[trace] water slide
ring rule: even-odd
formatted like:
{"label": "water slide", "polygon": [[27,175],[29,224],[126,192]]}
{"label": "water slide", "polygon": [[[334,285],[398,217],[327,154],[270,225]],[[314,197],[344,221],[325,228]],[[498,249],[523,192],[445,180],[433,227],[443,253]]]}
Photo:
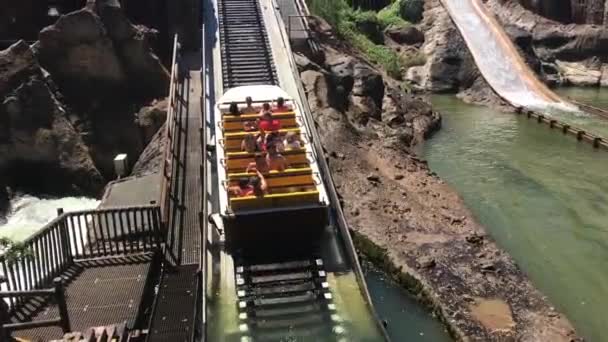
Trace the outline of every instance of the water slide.
{"label": "water slide", "polygon": [[498,95],[516,107],[521,107],[541,111],[555,109],[569,111],[577,111],[576,106],[563,100],[538,79],[519,54],[517,49],[501,26],[480,0],[441,0],[464,39],[482,75]]}

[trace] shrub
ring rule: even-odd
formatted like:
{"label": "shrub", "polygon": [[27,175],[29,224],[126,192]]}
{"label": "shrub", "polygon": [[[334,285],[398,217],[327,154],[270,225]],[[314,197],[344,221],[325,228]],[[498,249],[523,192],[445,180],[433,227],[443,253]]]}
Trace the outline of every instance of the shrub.
{"label": "shrub", "polygon": [[384,28],[391,27],[404,27],[410,25],[410,23],[404,20],[400,15],[400,1],[394,1],[393,3],[379,11],[377,14],[377,17],[379,21]]}
{"label": "shrub", "polygon": [[424,0],[398,0],[399,8],[399,12],[401,17],[406,20],[410,22],[415,22],[413,23],[419,22],[422,18],[424,7]]}

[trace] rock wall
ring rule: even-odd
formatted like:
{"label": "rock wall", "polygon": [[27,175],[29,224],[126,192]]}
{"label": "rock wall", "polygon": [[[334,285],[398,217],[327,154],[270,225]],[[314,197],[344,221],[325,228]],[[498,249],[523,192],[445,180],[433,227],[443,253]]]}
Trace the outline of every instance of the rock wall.
{"label": "rock wall", "polygon": [[4,71],[0,76],[0,173],[4,181],[9,185],[23,188],[27,190],[35,189],[44,193],[74,193],[96,195],[101,191],[104,181],[94,164],[88,148],[68,119],[68,111],[58,100],[53,90],[54,86],[37,63],[33,52],[29,46],[23,42],[18,42],[8,49],[0,52],[0,70]]}
{"label": "rock wall", "polygon": [[360,58],[345,53],[349,48],[337,39],[328,24],[318,18],[313,21],[314,29],[320,33],[323,55],[318,64],[301,55],[296,58],[306,92],[321,134],[337,135],[339,131],[348,130],[359,135],[371,137],[383,146],[400,149],[406,149],[421,141],[440,125],[440,115],[434,112],[429,103],[414,95],[405,93],[400,87],[399,83]]}
{"label": "rock wall", "polygon": [[[546,18],[564,23],[591,24],[596,24],[598,25],[607,24],[605,20],[606,0],[518,0],[518,2],[526,8]],[[502,2],[507,2],[510,0],[504,1]]]}
{"label": "rock wall", "polygon": [[[149,47],[149,40],[155,32],[130,23],[117,0],[89,0],[86,7],[60,17],[57,22],[41,31],[38,42],[31,47],[23,41],[0,53],[0,170],[1,188],[8,186],[39,194],[75,194],[98,195],[105,183],[115,177],[112,160],[119,153],[127,153],[134,163],[163,122],[165,103],[150,100],[163,96],[168,90],[169,74]],[[151,105],[141,110],[143,104]]]}
{"label": "rock wall", "polygon": [[75,102],[89,101],[93,99],[115,101],[125,97],[134,98],[138,97],[149,98],[164,96],[168,90],[169,74],[151,49],[149,39],[154,32],[144,27],[131,25],[117,0],[89,0],[85,8],[60,17],[57,22],[41,31],[36,49],[41,65],[51,73],[65,95]]}
{"label": "rock wall", "polygon": [[461,98],[467,102],[494,106],[504,110],[512,110],[512,108],[493,91],[479,72],[474,60],[458,30],[452,21],[448,13],[438,0],[426,0],[423,21],[418,26],[420,31],[424,32],[424,42],[419,50],[427,57],[424,65],[411,67],[407,70],[405,78],[416,89],[420,91],[430,91],[436,93],[458,93]]}
{"label": "rock wall", "polygon": [[525,9],[518,2],[505,2],[498,0],[487,0],[486,5],[496,16],[513,40],[519,43],[520,48],[530,52],[526,55],[542,67],[534,68],[548,83],[588,86],[608,85],[608,75],[606,71],[608,67],[608,28],[603,26],[587,25],[564,25],[535,14]]}

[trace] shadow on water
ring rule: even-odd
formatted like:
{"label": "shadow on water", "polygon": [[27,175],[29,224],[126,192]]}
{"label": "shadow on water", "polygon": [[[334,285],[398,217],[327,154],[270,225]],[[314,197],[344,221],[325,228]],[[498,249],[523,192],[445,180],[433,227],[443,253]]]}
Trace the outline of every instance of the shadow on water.
{"label": "shadow on water", "polygon": [[[606,311],[608,304],[608,230],[608,178],[605,173],[608,166],[608,153],[593,148],[519,116],[497,112],[485,107],[467,105],[450,96],[434,96],[432,105],[443,114],[443,128],[424,147],[424,153],[432,169],[457,190],[482,224],[486,227],[497,242],[511,254],[537,287],[571,320],[579,332],[590,341],[606,341],[605,327],[608,322]],[[586,118],[589,125],[601,125],[600,118]]]}
{"label": "shadow on water", "polygon": [[392,341],[395,342],[405,341],[418,342],[448,342],[452,340],[439,321],[434,317],[414,298],[396,284],[382,272],[374,268],[370,265],[364,265],[364,270],[366,282],[375,307],[379,315],[387,324],[386,328]]}

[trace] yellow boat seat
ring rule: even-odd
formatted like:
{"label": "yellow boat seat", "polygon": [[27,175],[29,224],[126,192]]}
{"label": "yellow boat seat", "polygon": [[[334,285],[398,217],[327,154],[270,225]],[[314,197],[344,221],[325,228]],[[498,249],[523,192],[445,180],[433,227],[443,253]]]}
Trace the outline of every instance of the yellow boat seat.
{"label": "yellow boat seat", "polygon": [[[255,118],[243,118],[250,115],[244,115],[240,117],[234,117],[229,120],[224,120],[221,125],[225,133],[226,132],[235,132],[244,131],[244,123],[248,121],[253,123],[257,119],[257,115]],[[282,128],[297,128],[299,125],[297,120],[295,114],[291,113],[284,113],[288,115],[275,115],[275,119],[279,121]]]}
{"label": "yellow boat seat", "polygon": [[[224,115],[221,120],[225,122],[230,121],[241,121],[239,122],[248,121],[254,121],[259,118],[259,114],[243,114],[238,116],[232,115]],[[292,111],[290,112],[273,113],[273,119],[295,118],[295,112]]]}
{"label": "yellow boat seat", "polygon": [[[312,170],[311,168],[294,168],[292,169],[287,169],[281,172],[277,171],[271,171],[264,175],[270,194],[273,188],[284,187],[294,187],[315,185],[315,181]],[[235,186],[240,178],[250,177],[256,174],[252,172],[248,173],[242,172],[244,173],[232,173],[228,174],[228,186]]]}
{"label": "yellow boat seat", "polygon": [[319,203],[319,191],[315,189],[316,190],[286,193],[269,194],[259,197],[254,196],[238,197],[230,198],[230,206],[233,211],[257,209],[273,207],[283,207]]}
{"label": "yellow boat seat", "polygon": [[[222,162],[227,171],[234,173],[246,169],[249,164],[254,161],[255,153],[239,152],[229,152],[226,160]],[[302,165],[309,166],[312,159],[309,159],[310,154],[307,154],[305,149],[301,149],[287,150],[281,153],[285,158],[290,166],[294,167],[297,165]]]}
{"label": "yellow boat seat", "polygon": [[[222,114],[224,114],[229,113],[230,105],[229,103],[225,103],[227,104],[223,104],[219,105],[219,109]],[[252,102],[252,106],[255,110],[257,114],[261,110],[264,102]],[[288,109],[293,110],[293,104],[291,100],[285,100],[285,105]],[[237,104],[239,108],[239,110],[242,110],[247,107],[244,101],[242,102],[237,102]],[[271,103],[271,101],[264,101],[271,104],[271,108],[273,108],[275,103]]]}
{"label": "yellow boat seat", "polygon": [[[241,143],[247,134],[256,134],[256,132],[247,132],[241,131],[243,132],[233,132],[224,134],[224,139],[220,139],[220,143],[226,151],[233,152],[240,151],[241,147]],[[291,131],[301,135],[301,132],[299,128],[288,128],[286,129],[282,129],[278,131],[281,135],[285,135],[286,133]]]}

